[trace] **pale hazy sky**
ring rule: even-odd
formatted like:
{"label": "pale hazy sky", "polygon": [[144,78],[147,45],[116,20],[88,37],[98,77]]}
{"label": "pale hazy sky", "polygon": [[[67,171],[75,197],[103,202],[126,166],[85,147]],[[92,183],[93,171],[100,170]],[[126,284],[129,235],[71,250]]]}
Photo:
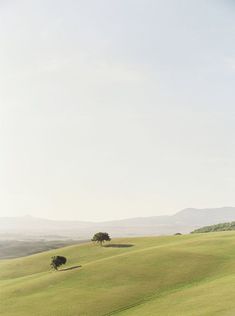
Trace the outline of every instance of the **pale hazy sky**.
{"label": "pale hazy sky", "polygon": [[215,207],[235,204],[235,2],[230,0],[70,0],[0,0],[0,216],[19,216],[27,214],[48,218],[90,220],[104,220],[129,217],[169,214],[186,207]]}

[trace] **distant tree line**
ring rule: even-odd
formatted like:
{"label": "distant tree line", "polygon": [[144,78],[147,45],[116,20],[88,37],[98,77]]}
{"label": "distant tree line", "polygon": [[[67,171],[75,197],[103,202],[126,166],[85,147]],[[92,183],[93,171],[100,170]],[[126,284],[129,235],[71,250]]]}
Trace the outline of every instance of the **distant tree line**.
{"label": "distant tree line", "polygon": [[235,221],[232,222],[224,223],[223,223],[207,226],[197,229],[191,232],[192,234],[197,233],[206,233],[210,232],[227,231],[231,231],[235,230]]}

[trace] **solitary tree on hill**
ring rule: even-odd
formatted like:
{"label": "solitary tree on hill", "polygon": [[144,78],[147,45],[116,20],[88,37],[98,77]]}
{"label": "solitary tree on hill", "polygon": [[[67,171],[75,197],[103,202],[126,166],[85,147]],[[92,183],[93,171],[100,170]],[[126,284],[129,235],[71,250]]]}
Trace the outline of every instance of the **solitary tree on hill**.
{"label": "solitary tree on hill", "polygon": [[65,257],[61,256],[54,256],[50,259],[52,259],[51,264],[50,263],[51,267],[55,270],[59,270],[57,269],[62,265],[64,265],[67,261],[67,259]]}
{"label": "solitary tree on hill", "polygon": [[112,240],[111,239],[108,233],[104,232],[99,232],[97,233],[93,236],[92,241],[96,242],[100,244],[101,247],[103,243],[103,242],[108,241]]}

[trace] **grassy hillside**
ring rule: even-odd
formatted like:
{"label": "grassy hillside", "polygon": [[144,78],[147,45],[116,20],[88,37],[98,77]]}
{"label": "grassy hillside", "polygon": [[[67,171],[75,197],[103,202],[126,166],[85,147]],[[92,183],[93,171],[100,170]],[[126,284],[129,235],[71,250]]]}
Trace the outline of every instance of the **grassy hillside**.
{"label": "grassy hillside", "polygon": [[[235,232],[226,232],[225,233],[197,234],[182,236],[119,239],[112,242],[113,243],[134,245],[130,247],[99,247],[92,244],[85,244],[63,248],[22,258],[0,261],[0,307],[1,315],[8,316],[52,316],[56,315],[63,316],[85,315],[89,316],[110,315],[136,316],[151,315],[183,316],[206,315],[235,315]],[[67,266],[73,269],[56,272],[48,270],[51,255],[64,255],[69,259]]]}
{"label": "grassy hillside", "polygon": [[235,222],[230,222],[228,223],[223,223],[207,226],[205,226],[203,227],[195,230],[191,233],[205,233],[210,232],[227,231],[231,231],[235,230]]}

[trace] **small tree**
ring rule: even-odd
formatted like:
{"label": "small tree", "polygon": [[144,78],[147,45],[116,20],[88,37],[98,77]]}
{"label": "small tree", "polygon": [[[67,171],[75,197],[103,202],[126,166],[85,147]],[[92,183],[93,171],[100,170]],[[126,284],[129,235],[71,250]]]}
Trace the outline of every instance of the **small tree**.
{"label": "small tree", "polygon": [[62,265],[64,265],[67,261],[67,259],[65,257],[61,256],[54,256],[50,259],[52,259],[51,264],[50,263],[51,267],[55,270],[59,270],[57,269]]}
{"label": "small tree", "polygon": [[101,247],[103,243],[103,242],[107,241],[111,241],[111,239],[108,233],[103,232],[99,232],[97,233],[93,236],[92,241],[96,242],[100,244]]}

